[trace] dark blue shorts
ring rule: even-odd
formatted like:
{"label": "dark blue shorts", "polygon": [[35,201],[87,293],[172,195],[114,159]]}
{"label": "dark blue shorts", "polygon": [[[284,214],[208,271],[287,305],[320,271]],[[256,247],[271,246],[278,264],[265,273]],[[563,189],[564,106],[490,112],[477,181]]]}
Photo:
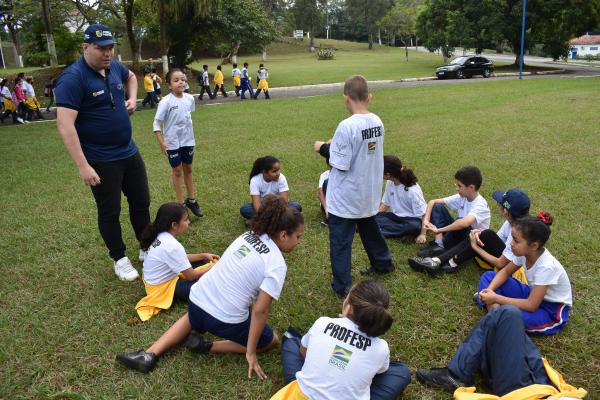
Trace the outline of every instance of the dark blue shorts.
{"label": "dark blue shorts", "polygon": [[188,164],[192,164],[193,160],[194,152],[194,146],[185,146],[175,150],[167,150],[168,161],[172,168],[176,168],[182,163]]}
{"label": "dark blue shorts", "polygon": [[[240,323],[234,324],[225,323],[215,318],[190,301],[188,304],[188,313],[190,322],[193,330],[201,334],[207,332],[224,339],[230,340],[239,344],[245,347],[247,344],[251,319],[251,314],[246,321]],[[273,340],[274,335],[272,328],[266,324],[257,344],[257,348],[261,349],[269,345]]]}

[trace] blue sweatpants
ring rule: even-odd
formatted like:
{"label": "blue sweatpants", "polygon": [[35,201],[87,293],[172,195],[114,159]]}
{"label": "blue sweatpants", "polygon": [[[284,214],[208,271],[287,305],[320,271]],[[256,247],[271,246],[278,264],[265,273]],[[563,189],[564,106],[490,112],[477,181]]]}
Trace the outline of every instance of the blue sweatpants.
{"label": "blue sweatpants", "polygon": [[330,255],[333,278],[332,286],[335,291],[339,293],[345,290],[349,290],[352,286],[351,269],[351,262],[352,244],[357,227],[364,248],[368,256],[372,268],[382,273],[391,271],[395,268],[392,262],[392,256],[385,240],[382,235],[378,225],[374,216],[366,218],[352,219],[340,217],[329,212],[329,223]]}
{"label": "blue sweatpants", "polygon": [[[249,219],[253,218],[256,213],[252,204],[253,203],[247,203],[240,207],[240,213],[245,219]],[[292,201],[288,201],[288,204],[296,209],[301,212],[302,211],[302,207],[300,203]]]}
{"label": "blue sweatpants", "polygon": [[[570,307],[562,303],[554,303],[543,300],[538,309],[532,312],[521,310],[522,316],[526,330],[530,333],[544,334],[549,335],[561,331],[568,321]],[[506,297],[524,299],[528,298],[531,291],[531,287],[522,283],[514,278],[510,277],[506,282],[495,290],[496,293]],[[481,277],[478,286],[478,292],[487,288],[497,273],[492,271],[487,271]],[[486,306],[477,298],[475,298],[477,305],[482,308]]]}
{"label": "blue sweatpants", "polygon": [[391,212],[379,212],[376,216],[376,220],[383,236],[387,238],[388,237],[416,236],[421,232],[422,221],[420,218],[412,217],[400,217]]}
{"label": "blue sweatpants", "polygon": [[525,333],[521,312],[517,307],[510,305],[503,305],[485,315],[462,342],[448,366],[449,371],[457,378],[467,385],[471,385],[478,371],[490,384],[494,394],[501,396],[514,390],[533,384],[552,385],[545,371],[540,353],[529,337]]}
{"label": "blue sweatpants", "polygon": [[[442,204],[435,204],[432,209],[430,220],[430,222],[438,228],[445,227],[452,224],[455,220],[450,214],[447,208]],[[471,229],[469,226],[468,228],[458,231],[447,232],[443,234],[443,240],[444,246],[447,250],[457,245],[470,235],[469,234]]]}
{"label": "blue sweatpants", "polygon": [[[397,398],[411,381],[411,373],[407,366],[399,362],[390,362],[389,369],[385,372],[374,377],[370,387],[370,398],[373,400],[393,400]],[[282,340],[281,351],[281,356],[284,374],[284,382],[287,384],[296,379],[294,375],[302,369],[304,363],[304,359],[299,353],[299,349],[301,345],[301,337],[295,331],[288,329]],[[293,335],[287,335],[291,331]],[[339,382],[341,386],[345,382]]]}

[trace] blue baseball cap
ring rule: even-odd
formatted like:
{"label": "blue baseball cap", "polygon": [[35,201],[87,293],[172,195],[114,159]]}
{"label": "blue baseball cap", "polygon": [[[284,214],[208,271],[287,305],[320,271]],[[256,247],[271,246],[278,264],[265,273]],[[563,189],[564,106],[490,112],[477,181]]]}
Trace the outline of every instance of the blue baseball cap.
{"label": "blue baseball cap", "polygon": [[510,189],[505,192],[501,190],[493,192],[492,196],[495,201],[500,205],[506,209],[513,217],[520,217],[528,213],[530,206],[530,200],[528,196],[522,191],[518,189]]}
{"label": "blue baseball cap", "polygon": [[100,24],[91,24],[84,32],[84,43],[94,43],[99,46],[106,46],[116,43],[111,32],[107,26]]}

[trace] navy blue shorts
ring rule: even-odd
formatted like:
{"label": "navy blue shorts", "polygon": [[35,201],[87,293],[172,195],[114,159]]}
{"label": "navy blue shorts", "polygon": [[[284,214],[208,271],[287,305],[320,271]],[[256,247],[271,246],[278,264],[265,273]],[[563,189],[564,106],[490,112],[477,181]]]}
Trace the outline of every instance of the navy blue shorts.
{"label": "navy blue shorts", "polygon": [[[251,319],[251,313],[246,321],[240,323],[234,324],[225,323],[215,318],[190,301],[188,304],[188,313],[190,322],[193,330],[201,334],[208,332],[221,338],[233,341],[243,346],[247,346]],[[257,349],[261,349],[272,343],[274,335],[272,328],[266,324],[257,344]]]}
{"label": "navy blue shorts", "polygon": [[188,164],[192,164],[193,160],[194,152],[194,146],[183,146],[176,150],[167,150],[168,161],[172,168],[176,168],[182,163]]}

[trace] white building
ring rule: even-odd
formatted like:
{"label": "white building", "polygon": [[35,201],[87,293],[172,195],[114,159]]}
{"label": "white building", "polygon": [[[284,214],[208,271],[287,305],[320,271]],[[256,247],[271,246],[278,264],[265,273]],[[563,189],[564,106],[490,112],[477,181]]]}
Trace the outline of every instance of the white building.
{"label": "white building", "polygon": [[570,51],[570,55],[572,59],[579,57],[584,57],[588,55],[596,56],[600,56],[600,35],[593,35],[587,34],[580,37],[573,39],[569,42],[571,46]]}

